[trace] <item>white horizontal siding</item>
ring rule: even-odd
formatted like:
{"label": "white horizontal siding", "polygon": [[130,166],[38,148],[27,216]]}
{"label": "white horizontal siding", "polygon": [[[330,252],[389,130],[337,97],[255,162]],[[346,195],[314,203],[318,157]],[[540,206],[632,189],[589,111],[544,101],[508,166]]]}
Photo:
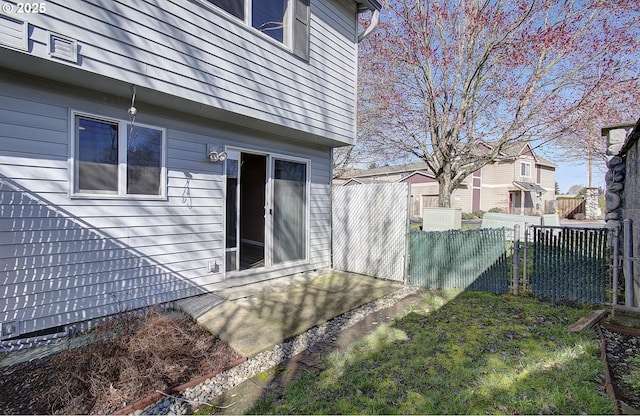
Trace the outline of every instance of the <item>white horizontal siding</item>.
{"label": "white horizontal siding", "polygon": [[32,82],[26,78],[0,71],[0,276],[0,322],[18,321],[22,333],[93,318],[131,308],[169,301],[235,284],[232,278],[222,282],[222,273],[208,273],[208,262],[216,262],[222,269],[224,249],[224,188],[223,165],[206,162],[207,144],[228,145],[255,151],[309,159],[311,163],[309,263],[284,269],[266,270],[236,283],[330,266],[330,148],[322,146],[304,146],[253,130],[241,129],[139,103],[139,123],[165,128],[167,133],[167,200],[69,198],[69,112],[73,110],[115,118],[123,118],[126,103],[116,98],[89,91],[81,92],[69,86]]}
{"label": "white horizontal siding", "polygon": [[[332,1],[311,2],[311,18],[310,61],[306,62],[295,57],[289,50],[243,24],[194,1],[184,0],[159,1],[143,0],[137,2],[90,0],[70,3],[59,0],[52,0],[47,3],[47,13],[28,16],[31,27],[32,55],[49,60],[48,37],[51,31],[76,39],[80,46],[78,67],[84,70],[257,119],[348,143],[355,140],[356,27],[355,3]],[[60,65],[75,65],[61,61]]]}

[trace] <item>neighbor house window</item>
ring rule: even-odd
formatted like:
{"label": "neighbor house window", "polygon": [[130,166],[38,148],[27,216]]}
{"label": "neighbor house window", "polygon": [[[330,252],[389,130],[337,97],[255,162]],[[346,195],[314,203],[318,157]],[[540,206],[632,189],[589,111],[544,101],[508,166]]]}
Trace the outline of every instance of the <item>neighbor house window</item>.
{"label": "neighbor house window", "polygon": [[224,11],[264,34],[292,49],[295,54],[308,60],[309,50],[309,0],[203,0]]}
{"label": "neighbor house window", "polygon": [[520,166],[521,168],[520,176],[523,177],[531,177],[531,165],[530,163],[522,162]]}
{"label": "neighbor house window", "polygon": [[128,121],[108,119],[86,115],[73,114],[74,128],[72,161],[73,165],[73,196],[100,196],[165,197],[165,133],[164,129],[143,125],[131,125]]}

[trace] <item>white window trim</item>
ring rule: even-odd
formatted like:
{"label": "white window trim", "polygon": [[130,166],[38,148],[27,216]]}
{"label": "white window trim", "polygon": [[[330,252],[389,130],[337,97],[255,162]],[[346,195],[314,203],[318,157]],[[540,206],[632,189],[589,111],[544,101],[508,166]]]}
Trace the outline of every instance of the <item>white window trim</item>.
{"label": "white window trim", "polygon": [[[136,122],[135,126],[143,127],[158,130],[162,132],[162,150],[160,180],[160,185],[161,191],[160,195],[126,194],[126,155],[127,147],[126,143],[127,133],[127,126],[131,122],[128,120],[114,118],[71,109],[69,113],[69,189],[69,197],[73,199],[119,199],[142,200],[167,200],[167,144],[166,129],[161,127]],[[78,165],[76,162],[76,156],[78,152],[78,146],[76,126],[76,116],[95,119],[101,121],[118,124],[118,193],[82,192],[78,191]]]}
{"label": "white window trim", "polygon": [[[520,165],[520,176],[524,178],[531,178],[531,165],[533,165],[529,162],[521,162]],[[523,174],[523,168],[525,165],[528,166],[528,176],[527,174]]]}
{"label": "white window trim", "polygon": [[280,42],[263,32],[253,27],[252,20],[252,15],[251,11],[252,1],[261,1],[259,0],[244,0],[244,12],[245,18],[242,20],[223,9],[205,0],[199,0],[200,3],[218,14],[235,23],[240,22],[253,33],[255,33],[262,37],[262,38],[291,52],[293,51],[293,24],[294,17],[293,6],[294,8],[293,0],[286,0],[287,2],[286,10],[284,18],[286,22],[283,32],[283,42]]}

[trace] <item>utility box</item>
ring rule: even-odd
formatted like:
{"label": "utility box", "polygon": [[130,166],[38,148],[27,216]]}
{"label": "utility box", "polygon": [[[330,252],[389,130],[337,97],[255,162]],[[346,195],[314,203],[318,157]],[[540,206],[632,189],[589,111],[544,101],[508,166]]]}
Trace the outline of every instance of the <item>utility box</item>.
{"label": "utility box", "polygon": [[542,216],[542,225],[549,226],[561,226],[560,219],[558,214],[546,214]]}
{"label": "utility box", "polygon": [[440,208],[430,207],[428,208],[423,208],[423,225],[422,227],[423,231],[437,231],[456,230],[461,229],[462,211],[460,208]]}

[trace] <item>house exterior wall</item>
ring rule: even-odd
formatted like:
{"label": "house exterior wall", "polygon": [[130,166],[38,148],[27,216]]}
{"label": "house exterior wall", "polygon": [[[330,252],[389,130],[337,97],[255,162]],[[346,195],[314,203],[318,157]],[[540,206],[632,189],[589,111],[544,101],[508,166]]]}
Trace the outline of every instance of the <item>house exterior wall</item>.
{"label": "house exterior wall", "polygon": [[514,177],[514,167],[512,162],[496,162],[486,165],[483,169],[482,185],[511,185]]}
{"label": "house exterior wall", "polygon": [[454,190],[451,196],[451,208],[460,208],[464,212],[473,212],[473,207],[472,203],[473,199],[472,189],[465,187],[459,187]]}
{"label": "house exterior wall", "polygon": [[[207,5],[206,0],[147,0],[132,2],[105,0],[76,1],[52,0],[46,2],[46,12],[26,14],[0,12],[0,61],[5,68],[115,94],[130,97],[129,85],[137,84],[139,99],[180,111],[244,125],[290,137],[295,140],[327,141],[336,144],[353,144],[355,140],[355,91],[357,68],[356,2],[332,0],[310,2],[310,57],[308,61],[296,57],[290,49],[225,13]],[[77,41],[77,60],[73,62],[52,57],[50,53],[52,33]],[[28,24],[26,49],[1,47],[7,44],[6,29],[15,26],[17,20]]]}
{"label": "house exterior wall", "polygon": [[[555,192],[556,188],[555,168],[540,165],[540,169],[541,179],[539,185],[547,191],[542,195],[543,210],[547,211],[545,208],[550,206],[549,202],[555,200],[556,196]],[[547,213],[553,213],[551,212],[544,212]]]}
{"label": "house exterior wall", "polygon": [[498,208],[508,213],[509,203],[509,191],[513,189],[513,186],[501,185],[495,185],[490,187],[484,186],[481,190],[481,210],[486,212],[493,208]]}
{"label": "house exterior wall", "polygon": [[[0,323],[14,322],[20,334],[72,323],[253,281],[330,266],[330,209],[331,149],[327,146],[292,141],[287,138],[202,118],[139,102],[136,122],[166,129],[167,155],[167,198],[158,200],[70,198],[70,161],[71,109],[110,118],[126,118],[128,99],[0,70],[0,258],[2,306],[0,310]],[[287,268],[274,267],[224,280],[224,206],[225,184],[222,164],[208,162],[206,154],[208,144],[230,145],[255,151],[302,158],[310,161],[310,215],[308,263]],[[211,264],[219,266],[213,273],[208,270]]]}

